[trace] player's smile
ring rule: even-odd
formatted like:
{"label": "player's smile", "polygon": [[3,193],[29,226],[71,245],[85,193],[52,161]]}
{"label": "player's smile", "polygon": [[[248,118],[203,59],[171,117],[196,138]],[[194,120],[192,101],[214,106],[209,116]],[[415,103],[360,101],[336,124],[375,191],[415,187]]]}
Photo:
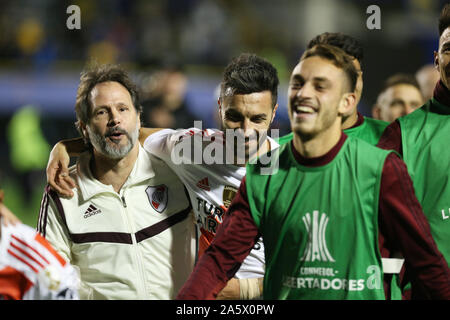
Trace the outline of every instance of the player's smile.
{"label": "player's smile", "polygon": [[292,104],[292,112],[293,118],[299,121],[311,119],[313,117],[317,115],[318,111],[318,107],[314,106],[312,103],[305,101],[298,101],[296,98],[295,100]]}
{"label": "player's smile", "polygon": [[332,64],[320,57],[310,57],[300,62],[294,69],[290,81],[288,93],[290,117],[293,131],[300,132],[305,135],[316,133],[330,126],[335,121],[333,115],[337,113],[338,104],[341,96],[341,80],[343,75],[342,71]]}
{"label": "player's smile", "polygon": [[[220,111],[222,118],[222,129],[226,130],[230,129],[234,130],[236,135],[240,137],[244,143],[245,149],[245,156],[247,159],[255,154],[265,141],[266,135],[261,133],[268,130],[274,115],[276,108],[272,108],[272,96],[269,90],[261,92],[256,92],[248,94],[236,94],[226,97],[220,105]],[[237,151],[238,145],[235,145],[235,154]]]}

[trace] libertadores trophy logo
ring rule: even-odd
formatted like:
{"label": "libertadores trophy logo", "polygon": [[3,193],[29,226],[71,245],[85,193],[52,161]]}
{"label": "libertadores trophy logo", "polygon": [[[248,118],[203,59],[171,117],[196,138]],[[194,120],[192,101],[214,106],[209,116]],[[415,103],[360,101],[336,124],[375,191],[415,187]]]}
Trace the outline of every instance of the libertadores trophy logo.
{"label": "libertadores trophy logo", "polygon": [[329,251],[327,247],[325,233],[326,235],[326,229],[329,219],[324,212],[320,217],[320,222],[319,219],[319,213],[318,209],[313,211],[312,220],[309,212],[302,218],[308,233],[308,243],[304,254],[300,261],[306,261],[310,262],[315,261],[324,261],[335,262]]}

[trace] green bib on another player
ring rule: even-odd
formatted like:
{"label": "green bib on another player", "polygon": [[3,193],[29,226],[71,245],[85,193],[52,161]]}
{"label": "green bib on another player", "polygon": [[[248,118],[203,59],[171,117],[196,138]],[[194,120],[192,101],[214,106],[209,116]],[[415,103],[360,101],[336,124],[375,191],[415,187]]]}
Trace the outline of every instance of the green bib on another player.
{"label": "green bib on another player", "polygon": [[363,140],[374,146],[377,145],[380,138],[385,129],[389,124],[388,122],[375,119],[367,117],[364,117],[364,121],[361,125],[356,127],[343,130],[348,136],[355,137]]}
{"label": "green bib on another player", "polygon": [[413,182],[415,192],[430,225],[433,237],[446,260],[450,264],[450,107],[441,104],[433,98],[427,102],[424,106],[410,114],[398,119],[401,128],[402,138],[403,157]]}
{"label": "green bib on another player", "polygon": [[348,137],[337,156],[327,165],[319,167],[307,167],[299,165],[292,153],[291,144],[283,144],[279,150],[279,169],[274,175],[260,175],[261,167],[257,164],[247,166],[246,184],[252,216],[263,237],[265,245],[266,267],[264,282],[264,299],[384,299],[382,263],[378,247],[378,202],[382,170],[385,159],[389,152],[372,146],[361,140]]}
{"label": "green bib on another player", "polygon": [[[390,123],[383,121],[366,117],[365,116],[362,124],[356,127],[343,130],[345,134],[349,136],[358,138],[363,140],[373,145],[377,145],[380,138],[384,130]],[[280,145],[290,141],[293,139],[293,134],[292,132],[288,134],[279,138],[278,142]]]}

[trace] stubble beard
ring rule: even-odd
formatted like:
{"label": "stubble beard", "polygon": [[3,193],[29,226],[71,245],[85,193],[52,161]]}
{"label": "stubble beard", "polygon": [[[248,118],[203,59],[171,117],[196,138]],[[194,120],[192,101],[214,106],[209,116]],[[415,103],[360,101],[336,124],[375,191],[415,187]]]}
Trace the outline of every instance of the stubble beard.
{"label": "stubble beard", "polygon": [[121,129],[115,130],[125,134],[127,138],[127,142],[125,146],[120,146],[107,138],[108,134],[104,135],[98,133],[87,126],[87,130],[89,135],[92,146],[99,152],[105,156],[111,159],[118,160],[123,158],[131,151],[135,144],[139,136],[139,127],[136,123],[135,129],[130,133],[125,130]]}

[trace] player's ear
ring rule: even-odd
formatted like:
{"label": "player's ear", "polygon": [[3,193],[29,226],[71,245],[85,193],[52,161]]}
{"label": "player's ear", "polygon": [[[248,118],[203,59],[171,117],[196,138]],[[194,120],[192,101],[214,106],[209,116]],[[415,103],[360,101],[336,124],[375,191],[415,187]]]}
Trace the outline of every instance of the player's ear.
{"label": "player's ear", "polygon": [[438,52],[436,51],[434,51],[434,65],[435,69],[439,72],[439,65]]}
{"label": "player's ear", "polygon": [[141,126],[141,116],[140,118],[141,114],[142,113],[137,113],[137,125],[140,130]]}
{"label": "player's ear", "polygon": [[81,132],[83,137],[85,140],[89,140],[89,136],[88,133],[85,122],[79,121],[79,128]]}
{"label": "player's ear", "polygon": [[273,107],[271,122],[269,123],[272,124],[275,117],[278,106],[279,106],[278,103]]}
{"label": "player's ear", "polygon": [[376,104],[372,107],[371,114],[372,112],[372,117],[375,119],[381,120],[381,111],[380,107]]}
{"label": "player's ear", "polygon": [[345,115],[350,113],[355,106],[356,102],[356,94],[353,92],[346,92],[348,93],[344,93],[340,101],[338,108],[338,113],[341,115]]}
{"label": "player's ear", "polygon": [[223,102],[220,96],[217,101],[219,108],[218,107],[219,114],[219,118],[222,119],[222,114],[223,108],[222,104],[223,106]]}

